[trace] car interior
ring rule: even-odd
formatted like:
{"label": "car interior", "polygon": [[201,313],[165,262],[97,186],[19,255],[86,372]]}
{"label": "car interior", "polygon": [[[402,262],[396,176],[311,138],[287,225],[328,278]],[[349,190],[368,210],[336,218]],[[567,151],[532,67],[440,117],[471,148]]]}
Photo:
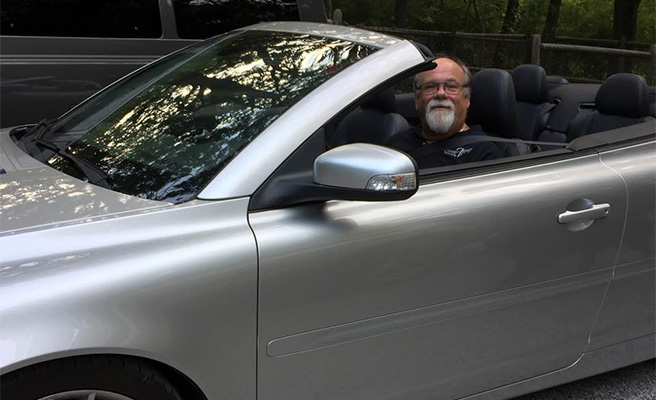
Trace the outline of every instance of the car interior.
{"label": "car interior", "polygon": [[[478,124],[503,149],[506,157],[565,148],[573,141],[579,137],[650,121],[656,121],[655,104],[656,87],[648,86],[644,77],[626,73],[614,74],[602,83],[571,83],[561,77],[547,75],[540,65],[525,64],[517,67],[511,72],[499,69],[482,69],[473,75],[471,103],[467,119],[469,125]],[[413,126],[419,126],[420,122],[416,112],[412,87],[408,80],[403,83],[388,86],[366,96],[355,109],[349,110],[345,117],[339,120],[333,134],[327,136],[327,143],[330,148],[349,143],[363,142],[382,145],[393,136]]]}

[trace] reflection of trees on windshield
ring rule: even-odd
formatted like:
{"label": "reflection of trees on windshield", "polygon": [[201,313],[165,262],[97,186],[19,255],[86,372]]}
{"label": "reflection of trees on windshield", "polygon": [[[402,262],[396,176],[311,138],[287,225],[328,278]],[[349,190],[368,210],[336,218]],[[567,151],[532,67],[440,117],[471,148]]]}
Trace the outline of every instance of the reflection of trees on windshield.
{"label": "reflection of trees on windshield", "polygon": [[[111,177],[115,190],[146,198],[178,202],[191,198],[232,158],[251,140],[300,98],[342,69],[373,52],[371,48],[341,40],[304,35],[250,31],[219,42],[147,88],[71,145],[69,150],[97,165]],[[50,164],[63,170],[65,161],[53,157]]]}

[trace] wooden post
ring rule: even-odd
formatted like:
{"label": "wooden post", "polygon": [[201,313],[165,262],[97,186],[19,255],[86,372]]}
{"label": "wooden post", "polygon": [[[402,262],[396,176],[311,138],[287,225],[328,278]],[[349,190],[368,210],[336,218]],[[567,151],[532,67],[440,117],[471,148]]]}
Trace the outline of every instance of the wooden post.
{"label": "wooden post", "polygon": [[530,64],[532,60],[532,35],[530,34],[526,34],[524,39],[526,44],[525,47],[525,52],[524,63],[526,64]]}
{"label": "wooden post", "polygon": [[648,84],[655,85],[656,83],[656,44],[652,44],[649,51],[651,56],[647,62],[646,74]]}
{"label": "wooden post", "polygon": [[448,39],[447,40],[447,45],[448,53],[452,55],[456,55],[457,41],[457,32],[454,31],[447,34]]}
{"label": "wooden post", "polygon": [[340,25],[344,24],[343,23],[343,14],[341,9],[338,8],[333,11],[332,18],[333,24]]}
{"label": "wooden post", "polygon": [[540,57],[541,39],[541,35],[539,34],[535,34],[532,36],[531,53],[531,63],[533,64],[540,65]]}

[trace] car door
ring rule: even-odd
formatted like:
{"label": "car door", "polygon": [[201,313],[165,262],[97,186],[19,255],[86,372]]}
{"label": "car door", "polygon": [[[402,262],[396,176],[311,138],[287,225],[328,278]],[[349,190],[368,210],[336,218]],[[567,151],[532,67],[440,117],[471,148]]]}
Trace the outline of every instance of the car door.
{"label": "car door", "polygon": [[[259,259],[258,338],[258,399],[456,399],[562,368],[574,363],[585,349],[618,253],[626,206],[625,186],[617,173],[603,165],[595,152],[578,154],[560,150],[561,154],[522,163],[514,163],[422,176],[420,188],[412,198],[398,202],[361,202],[331,201],[249,213],[249,222],[257,239]],[[566,212],[581,209],[581,204],[607,207],[611,211],[602,218],[560,223]]]}

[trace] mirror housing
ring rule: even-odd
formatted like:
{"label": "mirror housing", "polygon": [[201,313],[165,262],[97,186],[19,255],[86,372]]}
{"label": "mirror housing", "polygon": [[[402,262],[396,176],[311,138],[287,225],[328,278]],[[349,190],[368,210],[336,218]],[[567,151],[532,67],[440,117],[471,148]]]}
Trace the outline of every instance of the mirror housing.
{"label": "mirror housing", "polygon": [[413,159],[400,151],[377,145],[361,143],[355,143],[338,147],[325,152],[315,159],[313,173],[313,182],[322,186],[339,190],[341,200],[375,201],[396,200],[404,200],[415,194],[418,188],[418,169]]}

